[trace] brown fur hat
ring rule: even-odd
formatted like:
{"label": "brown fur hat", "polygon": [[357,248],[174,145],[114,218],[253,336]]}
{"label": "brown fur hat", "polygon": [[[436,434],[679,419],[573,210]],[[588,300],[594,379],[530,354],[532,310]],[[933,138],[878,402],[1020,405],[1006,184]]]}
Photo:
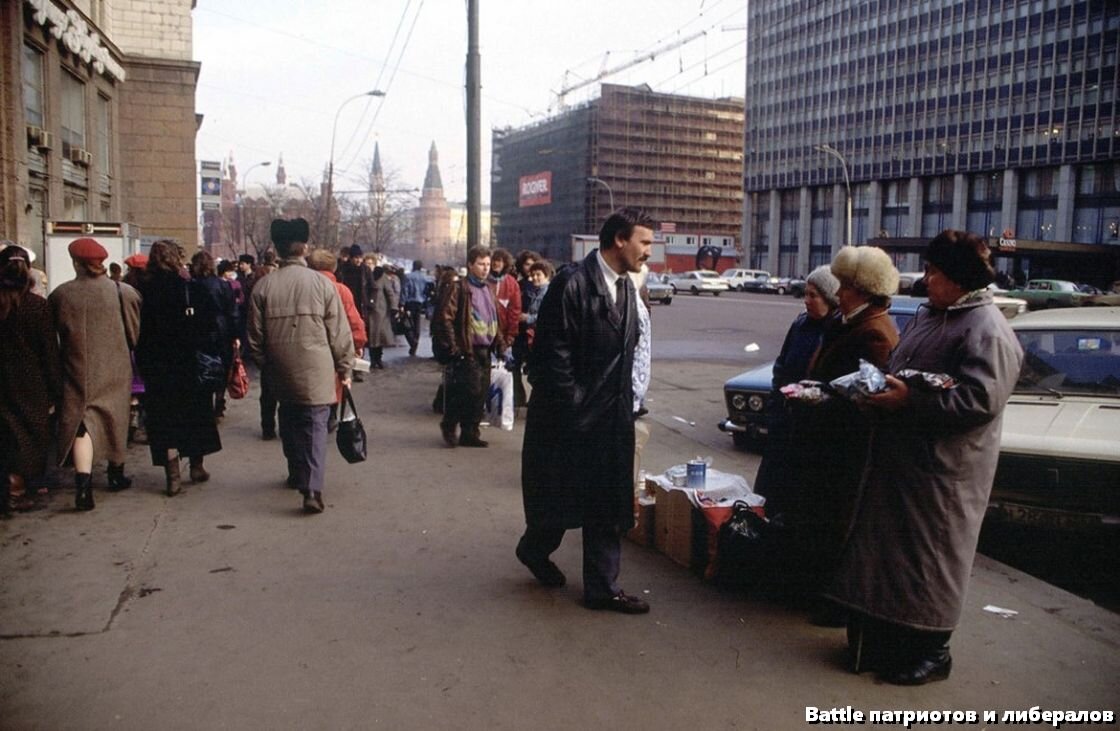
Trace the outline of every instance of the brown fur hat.
{"label": "brown fur hat", "polygon": [[843,246],[831,263],[831,271],[842,283],[846,283],[868,294],[889,297],[897,292],[899,283],[899,273],[886,253],[880,248],[869,246]]}

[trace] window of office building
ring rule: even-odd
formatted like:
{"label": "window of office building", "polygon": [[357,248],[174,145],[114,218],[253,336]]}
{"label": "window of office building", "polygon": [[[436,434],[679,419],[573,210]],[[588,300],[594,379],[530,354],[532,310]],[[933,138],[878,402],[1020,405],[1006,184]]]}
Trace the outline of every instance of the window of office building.
{"label": "window of office building", "polygon": [[1076,170],[1077,184],[1074,206],[1072,240],[1079,243],[1107,244],[1120,245],[1120,164],[1111,163],[1084,166]]}
{"label": "window of office building", "polygon": [[852,244],[861,243],[872,237],[869,228],[869,206],[871,199],[871,183],[866,183],[852,185]]}
{"label": "window of office building", "polygon": [[1057,168],[1033,168],[1022,171],[1020,179],[1018,205],[1019,209],[1015,227],[1017,238],[1054,241],[1057,212]]}
{"label": "window of office building", "polygon": [[85,85],[69,73],[63,71],[62,75],[61,126],[62,132],[63,154],[69,156],[71,148],[85,148],[85,115],[86,111],[85,98]]}
{"label": "window of office building", "polygon": [[922,211],[922,235],[931,238],[950,226],[952,210],[952,202],[954,190],[954,178],[950,176],[944,176],[923,181],[924,193],[924,199]]}
{"label": "window of office building", "polygon": [[1001,221],[1003,174],[999,172],[974,174],[969,177],[969,192],[968,197],[966,227],[968,231],[984,236],[993,237],[999,235],[1003,229]]}
{"label": "window of office building", "polygon": [[103,174],[110,173],[110,165],[111,113],[110,100],[98,94],[96,104],[97,126],[96,133],[97,137],[96,152],[98,165]]}
{"label": "window of office building", "polygon": [[901,237],[905,235],[910,209],[908,201],[908,181],[895,181],[887,181],[882,187],[883,202],[882,215],[882,232],[888,237]]}
{"label": "window of office building", "polygon": [[43,55],[39,50],[24,44],[22,63],[22,85],[24,104],[24,114],[26,124],[44,127],[44,98]]}
{"label": "window of office building", "polygon": [[[815,188],[812,192],[811,235],[809,258],[809,268],[812,269],[823,264],[827,263],[831,260],[832,240],[833,205],[833,186],[823,186]],[[806,272],[797,272],[804,275]]]}
{"label": "window of office building", "polygon": [[781,215],[779,235],[779,261],[773,274],[791,274],[796,265],[797,253],[799,245],[798,230],[800,211],[800,189],[789,189],[781,192]]}

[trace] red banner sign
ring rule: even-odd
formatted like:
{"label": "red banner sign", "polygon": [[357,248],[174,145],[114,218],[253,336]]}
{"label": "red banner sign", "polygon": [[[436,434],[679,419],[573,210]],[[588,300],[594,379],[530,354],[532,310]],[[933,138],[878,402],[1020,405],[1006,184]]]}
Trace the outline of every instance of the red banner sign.
{"label": "red banner sign", "polygon": [[547,171],[520,177],[519,182],[519,207],[526,207],[551,204],[552,175],[551,171]]}

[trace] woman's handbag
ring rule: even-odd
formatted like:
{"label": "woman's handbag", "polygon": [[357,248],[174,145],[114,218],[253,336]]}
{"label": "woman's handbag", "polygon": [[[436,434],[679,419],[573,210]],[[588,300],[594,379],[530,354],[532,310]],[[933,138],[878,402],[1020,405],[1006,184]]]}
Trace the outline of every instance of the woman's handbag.
{"label": "woman's handbag", "polygon": [[390,314],[391,328],[394,335],[405,335],[408,331],[408,316],[403,310],[393,310]]}
{"label": "woman's handbag", "polygon": [[362,423],[357,414],[350,387],[344,387],[339,413],[339,421],[336,433],[336,439],[339,450],[345,460],[351,464],[365,461],[367,457],[367,437]]}
{"label": "woman's handbag", "polygon": [[250,384],[248,375],[239,351],[236,347],[233,350],[233,362],[230,369],[227,386],[227,390],[230,397],[235,400],[245,398],[248,393]]}

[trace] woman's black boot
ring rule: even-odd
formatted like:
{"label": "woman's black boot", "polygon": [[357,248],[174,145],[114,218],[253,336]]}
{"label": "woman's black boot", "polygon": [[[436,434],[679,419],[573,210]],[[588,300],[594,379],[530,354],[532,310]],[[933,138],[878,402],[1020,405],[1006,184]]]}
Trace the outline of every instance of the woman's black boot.
{"label": "woman's black boot", "polygon": [[124,475],[124,465],[109,463],[107,471],[108,483],[108,489],[112,492],[118,492],[132,487],[132,479]]}
{"label": "woman's black boot", "polygon": [[949,678],[952,662],[948,644],[951,632],[934,632],[905,629],[899,632],[900,640],[898,644],[899,662],[891,669],[880,673],[880,677],[886,682],[897,685],[920,685]]}
{"label": "woman's black boot", "polygon": [[92,490],[92,475],[88,473],[77,473],[75,476],[75,483],[76,491],[75,506],[78,511],[86,511],[93,510],[95,506]]}

